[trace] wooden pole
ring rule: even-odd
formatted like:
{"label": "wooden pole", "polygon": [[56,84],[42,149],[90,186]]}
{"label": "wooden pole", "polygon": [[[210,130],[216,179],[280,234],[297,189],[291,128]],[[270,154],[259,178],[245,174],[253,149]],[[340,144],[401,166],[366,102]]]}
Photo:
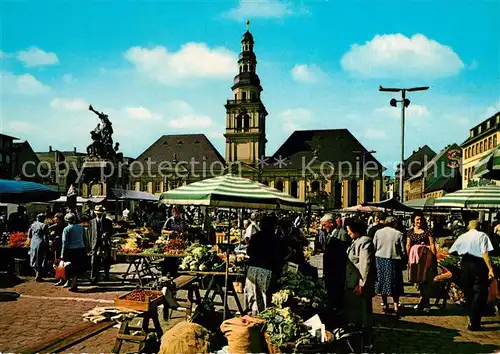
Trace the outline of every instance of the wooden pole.
{"label": "wooden pole", "polygon": [[227,313],[226,312],[228,296],[227,291],[228,293],[228,287],[229,265],[229,245],[230,241],[231,223],[231,208],[229,208],[228,229],[228,231],[226,235],[226,242],[227,244],[226,249],[225,280],[224,297],[223,301],[224,303],[223,316],[223,320],[227,319],[226,318]]}

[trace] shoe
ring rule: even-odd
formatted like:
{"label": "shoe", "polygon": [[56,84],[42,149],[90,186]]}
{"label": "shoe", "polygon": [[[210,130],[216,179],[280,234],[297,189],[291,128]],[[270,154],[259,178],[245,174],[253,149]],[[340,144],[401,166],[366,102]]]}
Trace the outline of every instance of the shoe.
{"label": "shoe", "polygon": [[64,284],[64,280],[60,279],[62,280],[59,280],[56,284],[55,282],[54,286],[63,286]]}
{"label": "shoe", "polygon": [[428,313],[432,310],[428,307],[424,307],[422,311],[425,313]]}
{"label": "shoe", "polygon": [[67,281],[63,286],[63,288],[70,288],[71,286],[70,281]]}
{"label": "shoe", "polygon": [[70,292],[78,292],[78,287],[71,287],[67,290]]}

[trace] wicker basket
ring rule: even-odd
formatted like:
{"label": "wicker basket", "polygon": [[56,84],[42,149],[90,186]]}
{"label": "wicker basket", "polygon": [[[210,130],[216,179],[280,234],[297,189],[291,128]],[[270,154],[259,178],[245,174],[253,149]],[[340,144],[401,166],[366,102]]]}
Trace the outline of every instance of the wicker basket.
{"label": "wicker basket", "polygon": [[302,344],[296,347],[295,343],[288,343],[284,344],[281,348],[276,347],[271,341],[269,335],[265,331],[264,336],[268,349],[269,354],[294,353],[326,353],[331,352],[331,344],[333,341],[334,337],[332,333],[326,330],[326,342],[324,343],[306,344]]}

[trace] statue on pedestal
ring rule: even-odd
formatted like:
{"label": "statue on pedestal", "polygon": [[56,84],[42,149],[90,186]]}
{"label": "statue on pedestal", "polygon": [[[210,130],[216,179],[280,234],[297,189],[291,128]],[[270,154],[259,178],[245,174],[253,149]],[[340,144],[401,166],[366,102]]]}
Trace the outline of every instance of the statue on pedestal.
{"label": "statue on pedestal", "polygon": [[117,153],[119,144],[118,142],[113,148],[113,137],[112,139],[113,131],[112,124],[108,117],[105,113],[95,110],[90,104],[89,110],[95,113],[99,118],[101,122],[97,124],[96,128],[90,132],[93,143],[87,147],[87,152],[90,158],[99,159],[120,160],[123,158],[123,154]]}

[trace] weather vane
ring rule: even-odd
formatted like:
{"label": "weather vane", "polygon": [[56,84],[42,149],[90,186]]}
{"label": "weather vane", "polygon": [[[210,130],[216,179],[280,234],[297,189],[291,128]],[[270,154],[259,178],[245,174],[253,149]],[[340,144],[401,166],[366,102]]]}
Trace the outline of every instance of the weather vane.
{"label": "weather vane", "polygon": [[246,30],[249,31],[250,22],[248,19],[246,22]]}

